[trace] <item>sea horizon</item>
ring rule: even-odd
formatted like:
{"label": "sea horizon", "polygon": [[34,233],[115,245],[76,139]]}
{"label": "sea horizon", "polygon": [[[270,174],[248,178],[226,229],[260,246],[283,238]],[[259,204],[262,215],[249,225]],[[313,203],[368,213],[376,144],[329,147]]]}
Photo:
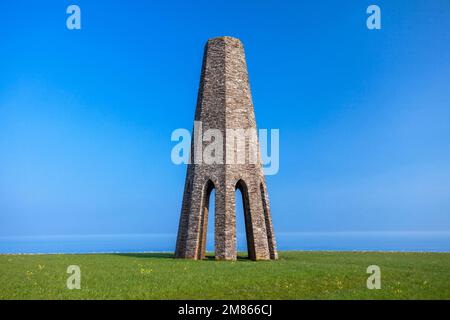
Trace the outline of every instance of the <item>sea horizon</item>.
{"label": "sea horizon", "polygon": [[[277,232],[278,251],[364,251],[397,252],[450,252],[450,231],[337,231],[333,232],[323,231],[316,232]],[[5,236],[0,236],[0,254],[81,254],[104,253],[148,253],[152,252],[169,253],[174,252],[176,237],[175,233],[141,233],[137,234],[87,234],[53,235]],[[245,234],[239,233],[237,237],[238,251],[242,252],[246,250]],[[214,252],[213,234],[208,234],[207,251]]]}

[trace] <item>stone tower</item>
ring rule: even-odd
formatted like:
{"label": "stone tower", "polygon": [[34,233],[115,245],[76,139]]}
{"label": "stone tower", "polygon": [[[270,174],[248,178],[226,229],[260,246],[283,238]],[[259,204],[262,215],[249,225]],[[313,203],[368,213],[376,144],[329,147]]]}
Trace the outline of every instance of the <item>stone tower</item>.
{"label": "stone tower", "polygon": [[[233,260],[237,259],[236,238],[236,217],[235,198],[237,188],[241,191],[243,200],[247,241],[249,258],[253,260],[262,260],[277,259],[277,252],[267,192],[256,133],[256,125],[243,46],[239,39],[228,37],[209,39],[205,47],[201,77],[195,116],[194,133],[191,145],[191,161],[188,165],[175,255],[178,258],[203,259],[205,254],[210,193],[215,188],[215,260]],[[202,161],[202,154],[213,140],[223,145],[222,161],[216,159],[214,163]],[[216,136],[212,138],[199,132],[200,126],[203,133],[212,128],[224,138],[222,142]],[[251,150],[255,151],[253,161],[251,161]],[[245,161],[238,157],[244,153]]]}

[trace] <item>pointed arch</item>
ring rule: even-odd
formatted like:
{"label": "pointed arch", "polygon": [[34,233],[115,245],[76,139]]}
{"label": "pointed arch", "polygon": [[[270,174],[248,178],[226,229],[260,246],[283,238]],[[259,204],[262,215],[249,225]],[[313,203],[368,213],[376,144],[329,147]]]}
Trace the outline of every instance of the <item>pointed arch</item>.
{"label": "pointed arch", "polygon": [[197,251],[197,259],[204,259],[206,251],[206,245],[207,231],[209,211],[209,206],[211,193],[215,188],[214,182],[209,178],[204,185],[202,191],[201,208],[199,230],[200,230],[199,235]]}
{"label": "pointed arch", "polygon": [[249,259],[254,260],[256,259],[254,240],[252,220],[251,216],[250,207],[249,197],[247,184],[240,178],[235,185],[235,190],[239,190],[242,196],[242,201],[244,209],[244,216],[246,233],[247,245],[248,255]]}

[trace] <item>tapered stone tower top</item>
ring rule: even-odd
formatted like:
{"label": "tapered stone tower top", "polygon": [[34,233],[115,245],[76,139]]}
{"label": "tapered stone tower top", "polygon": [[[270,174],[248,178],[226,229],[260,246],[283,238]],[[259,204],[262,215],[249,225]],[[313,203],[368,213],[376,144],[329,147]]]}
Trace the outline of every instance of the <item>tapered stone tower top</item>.
{"label": "tapered stone tower top", "polygon": [[246,230],[249,258],[255,260],[277,259],[276,246],[271,217],[266,185],[264,178],[256,130],[256,124],[243,45],[239,39],[227,37],[209,39],[205,47],[195,118],[194,131],[191,147],[191,163],[188,164],[175,256],[179,258],[202,259],[205,254],[210,192],[215,188],[215,258],[221,260],[235,260],[237,255],[236,248],[236,217],[235,198],[237,188],[241,191],[243,199]]}

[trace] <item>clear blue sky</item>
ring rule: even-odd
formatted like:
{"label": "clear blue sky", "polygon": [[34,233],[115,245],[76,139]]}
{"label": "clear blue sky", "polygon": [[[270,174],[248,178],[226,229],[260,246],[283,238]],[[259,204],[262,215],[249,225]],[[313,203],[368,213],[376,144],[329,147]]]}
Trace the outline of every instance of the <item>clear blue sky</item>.
{"label": "clear blue sky", "polygon": [[[258,127],[280,129],[280,172],[267,180],[276,232],[319,231],[450,231],[450,5],[449,1],[167,1],[17,1],[0,2],[0,236],[138,233],[175,233],[178,225],[186,167],[173,165],[170,158],[172,129],[192,127],[204,45],[208,38],[226,35],[240,38],[245,46]],[[66,7],[72,3],[80,5],[82,13],[82,30],[70,32],[66,27]],[[382,30],[372,32],[366,28],[366,7],[374,2],[382,9]]]}

